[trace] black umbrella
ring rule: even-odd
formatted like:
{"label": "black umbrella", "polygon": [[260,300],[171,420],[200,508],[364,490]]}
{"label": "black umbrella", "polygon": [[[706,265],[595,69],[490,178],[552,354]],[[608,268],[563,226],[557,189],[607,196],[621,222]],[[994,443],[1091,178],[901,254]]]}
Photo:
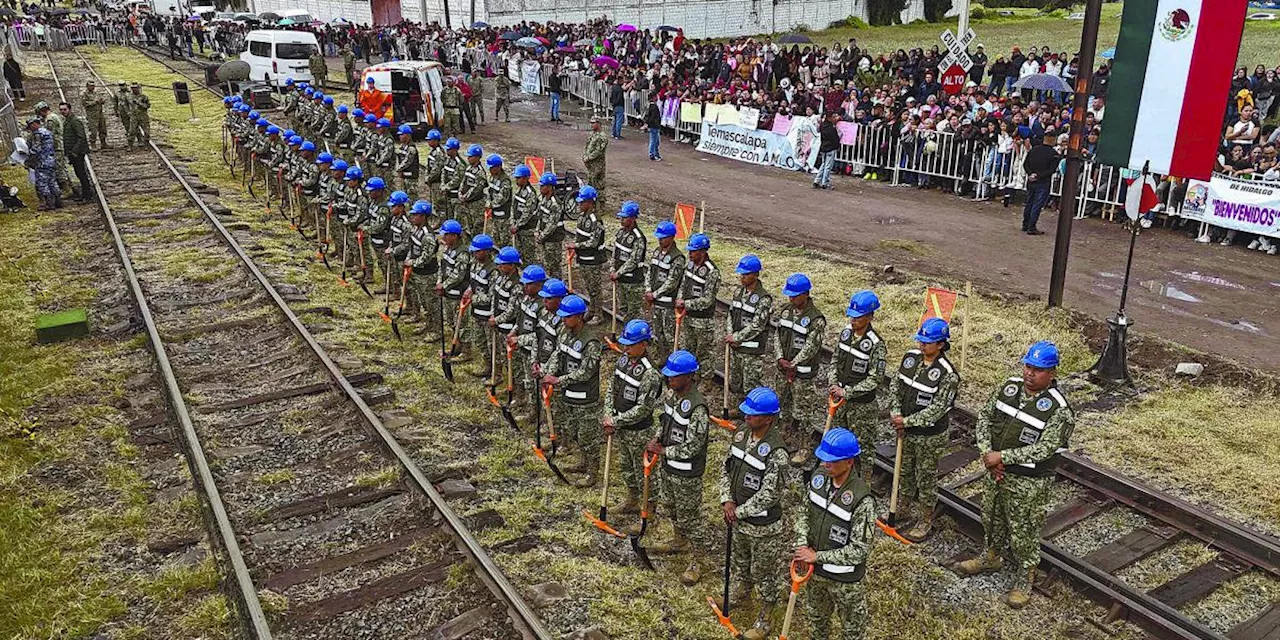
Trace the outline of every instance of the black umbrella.
{"label": "black umbrella", "polygon": [[51,9],[41,10],[45,13],[49,15],[67,15],[71,13],[71,10],[67,8],[54,8],[56,9]]}
{"label": "black umbrella", "polygon": [[812,43],[812,40],[808,36],[797,34],[787,34],[778,39],[780,43]]}
{"label": "black umbrella", "polygon": [[664,25],[657,27],[657,31],[679,31],[678,27],[667,25]]}
{"label": "black umbrella", "polygon": [[520,39],[522,37],[520,33],[513,31],[508,31],[499,36],[499,39],[503,40],[512,41]]}

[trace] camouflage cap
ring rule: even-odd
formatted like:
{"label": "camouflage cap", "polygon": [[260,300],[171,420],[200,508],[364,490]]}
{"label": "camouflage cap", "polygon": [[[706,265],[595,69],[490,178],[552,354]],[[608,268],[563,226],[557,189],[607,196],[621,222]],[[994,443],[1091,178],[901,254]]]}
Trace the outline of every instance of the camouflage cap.
{"label": "camouflage cap", "polygon": [[39,101],[34,105],[33,110],[37,112],[41,111],[45,109],[51,109],[50,105],[44,101]]}

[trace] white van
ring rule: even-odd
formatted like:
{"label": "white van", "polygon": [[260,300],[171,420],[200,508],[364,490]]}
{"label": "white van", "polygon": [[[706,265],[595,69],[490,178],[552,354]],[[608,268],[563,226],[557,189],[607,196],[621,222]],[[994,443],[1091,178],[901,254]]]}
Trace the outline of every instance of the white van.
{"label": "white van", "polygon": [[444,84],[444,69],[438,61],[397,61],[370,66],[362,70],[359,85],[363,90],[367,85],[367,78],[373,78],[375,87],[380,91],[392,93],[392,111],[389,117],[397,124],[409,124],[419,131],[441,126],[444,120],[441,96]]}
{"label": "white van", "polygon": [[320,47],[313,33],[298,31],[272,30],[253,30],[246,37],[246,50],[240,54],[240,60],[250,64],[250,80],[266,82],[276,87],[283,87],[287,78],[292,78],[296,81],[313,81],[308,64],[310,55]]}

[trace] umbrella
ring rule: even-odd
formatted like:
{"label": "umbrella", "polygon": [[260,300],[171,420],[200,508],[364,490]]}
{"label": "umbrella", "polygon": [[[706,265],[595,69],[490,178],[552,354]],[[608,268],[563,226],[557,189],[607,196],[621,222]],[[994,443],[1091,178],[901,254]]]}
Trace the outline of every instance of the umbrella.
{"label": "umbrella", "polygon": [[612,57],[600,55],[594,58],[592,62],[596,65],[607,66],[614,69],[618,69],[620,65],[619,61]]}
{"label": "umbrella", "polygon": [[290,18],[284,18],[279,20],[277,24],[281,26],[289,26],[295,24],[294,20]]}
{"label": "umbrella", "polygon": [[279,14],[272,12],[265,12],[258,15],[261,20],[268,21],[274,21],[282,19]]}
{"label": "umbrella", "polygon": [[500,35],[499,39],[503,40],[512,41],[519,40],[522,36],[517,32],[513,31],[509,31]]}
{"label": "umbrella", "polygon": [[481,29],[490,27],[487,22],[481,21],[477,21],[472,24],[472,29]]}
{"label": "umbrella", "polygon": [[1100,54],[1100,57],[1104,59],[1114,59],[1116,52],[1116,47],[1112,47],[1107,49]]}
{"label": "umbrella", "polygon": [[536,48],[542,46],[542,43],[535,38],[531,37],[524,37],[515,41],[515,46],[525,48]]}
{"label": "umbrella", "polygon": [[351,24],[350,20],[342,17],[337,17],[331,20],[331,24]]}
{"label": "umbrella", "polygon": [[788,34],[779,38],[779,43],[812,43],[812,40],[807,36],[799,34]]}
{"label": "umbrella", "polygon": [[619,24],[615,29],[616,31],[623,32],[634,32],[638,30],[634,25],[626,24]]}
{"label": "umbrella", "polygon": [[536,40],[545,45],[549,45],[551,44],[550,40],[544,37],[540,36],[533,38]]}
{"label": "umbrella", "polygon": [[1013,88],[1046,91],[1072,92],[1072,88],[1062,77],[1049,74],[1034,74],[1022,77],[1013,85]]}
{"label": "umbrella", "polygon": [[666,25],[664,25],[657,27],[657,31],[677,31],[681,30],[678,27]]}
{"label": "umbrella", "polygon": [[571,46],[560,46],[556,48],[556,51],[566,53],[570,53],[577,52],[575,48]]}
{"label": "umbrella", "polygon": [[202,20],[201,16],[197,15],[191,15],[187,20],[191,22],[199,22]]}

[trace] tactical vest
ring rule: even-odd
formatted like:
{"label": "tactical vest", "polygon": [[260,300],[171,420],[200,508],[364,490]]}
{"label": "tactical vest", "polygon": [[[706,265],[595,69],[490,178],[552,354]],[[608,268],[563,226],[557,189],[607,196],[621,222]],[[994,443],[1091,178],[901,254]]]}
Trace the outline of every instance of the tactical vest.
{"label": "tactical vest", "polygon": [[[460,266],[460,261],[459,257],[461,252],[458,248],[446,248],[441,255],[441,265],[444,270],[444,281],[450,281],[456,279]],[[452,288],[446,288],[443,292],[446,298],[457,300],[461,298],[463,291],[460,285]]]}
{"label": "tactical vest", "polygon": [[[639,360],[633,361],[624,353],[618,358],[615,367],[613,384],[611,390],[614,409],[616,413],[621,414],[633,409],[639,402],[643,378],[648,371],[652,370],[653,366],[647,358],[642,356]],[[635,431],[649,429],[653,424],[652,413],[643,416],[635,423],[627,425],[618,425],[622,430]]]}
{"label": "tactical vest", "polygon": [[398,247],[403,243],[405,235],[411,233],[413,228],[404,215],[393,216],[389,226],[390,227],[391,243],[393,247]]}
{"label": "tactical vest", "polygon": [[419,172],[419,164],[417,151],[412,142],[402,144],[399,150],[399,156],[404,159],[403,166],[401,173],[402,177],[417,180]]}
{"label": "tactical vest", "polygon": [[[495,268],[493,274],[496,280],[493,286],[494,296],[494,307],[495,317],[503,315],[509,310],[514,302],[513,292],[520,286],[517,280],[514,284],[511,276],[506,276]],[[515,322],[502,322],[497,324],[497,328],[504,333],[509,333],[515,326]]]}
{"label": "tactical vest", "polygon": [[439,184],[443,176],[443,172],[446,156],[441,147],[437,146],[429,152],[427,160],[428,175],[427,184]]}
{"label": "tactical vest", "polygon": [[[1066,399],[1054,382],[1047,389],[1032,397],[1024,397],[1023,381],[1022,377],[1012,377],[1006,380],[996,401],[997,414],[992,418],[991,431],[991,445],[993,452],[1038,444],[1049,421],[1058,410],[1070,408]],[[1066,451],[1071,433],[1065,433],[1053,456],[1043,461],[1006,465],[1006,471],[1015,475],[1042,477],[1051,475],[1060,460],[1060,454]]]}
{"label": "tactical vest", "polygon": [[410,234],[411,250],[410,257],[414,262],[413,273],[417,275],[432,275],[438,272],[439,263],[435,260],[429,260],[418,266],[417,263],[429,245],[433,254],[436,246],[435,240],[428,227],[414,227]]}
{"label": "tactical vest", "polygon": [[[534,189],[529,186],[513,190],[512,199],[515,205],[515,211],[519,212],[523,212],[529,204],[531,199],[536,197]],[[538,217],[535,215],[529,217],[529,220],[523,223],[517,230],[520,231],[528,231],[533,229]]]}
{"label": "tactical vest", "polygon": [[[931,366],[923,367],[923,356],[919,350],[906,351],[898,372],[899,379],[901,383],[899,399],[903,416],[909,416],[930,405],[939,388],[940,382],[947,374],[954,372],[954,368],[944,354],[940,354]],[[952,407],[949,406],[943,416],[932,425],[908,430],[907,435],[935,435],[945,432],[949,426],[949,414]]]}
{"label": "tactical vest", "polygon": [[[559,342],[558,349],[563,359],[564,366],[561,377],[574,373],[584,365],[586,348],[592,343],[599,343],[599,338],[592,328],[584,325],[577,336],[570,331],[566,331],[563,341]],[[575,405],[593,405],[600,401],[600,380],[599,371],[590,374],[585,381],[566,385],[563,390],[563,399],[566,404]]]}
{"label": "tactical vest", "polygon": [[778,320],[777,329],[777,338],[782,349],[783,358],[791,361],[795,366],[797,379],[811,379],[817,376],[820,350],[816,350],[811,358],[804,362],[795,362],[793,358],[800,353],[810,336],[810,332],[818,319],[823,317],[810,299],[801,313],[792,304],[785,305]]}
{"label": "tactical vest", "polygon": [[[494,280],[498,275],[496,268],[491,261],[487,263],[473,262],[469,273],[470,285],[473,294],[471,306],[472,314],[484,321],[493,316],[493,299]],[[481,303],[479,296],[483,291],[489,302]]]}
{"label": "tactical vest", "polygon": [[594,211],[583,214],[579,221],[575,231],[577,247],[575,252],[579,264],[583,266],[593,266],[603,264],[603,252],[601,248],[588,249],[581,246],[594,240],[594,231],[601,229],[602,224]]}
{"label": "tactical vest", "polygon": [[[763,438],[752,445],[749,441],[751,429],[744,424],[738,428],[730,444],[729,455],[726,459],[726,467],[733,502],[737,505],[743,505],[760,490],[767,468],[767,460],[773,451],[786,449],[777,429],[772,427]],[[745,515],[740,519],[749,524],[759,526],[769,525],[781,519],[782,510],[779,504],[774,503],[761,512]]]}
{"label": "tactical vest", "polygon": [[[661,252],[650,260],[648,272],[648,283],[647,288],[649,292],[655,292],[665,282],[672,271],[675,257],[682,255],[673,247],[671,251],[663,253]],[[675,295],[655,296],[653,302],[655,306],[670,308],[674,306]],[[682,276],[683,271],[676,275],[678,280]],[[677,283],[676,291],[680,291],[680,283]]]}
{"label": "tactical vest", "polygon": [[540,362],[548,362],[558,348],[558,330],[563,320],[554,312],[547,312],[544,307],[537,324],[537,346],[536,359]]}
{"label": "tactical vest", "polygon": [[[882,340],[870,326],[865,335],[860,338],[855,335],[851,327],[846,327],[842,332],[837,346],[835,368],[837,381],[846,388],[862,383],[867,377],[881,374],[871,368],[872,349]],[[877,393],[874,389],[857,395],[845,395],[847,401],[856,404],[867,404],[875,401]]]}
{"label": "tactical vest", "polygon": [[[710,273],[717,268],[709,258],[701,265],[697,265],[691,260],[687,261],[680,288],[680,298],[685,301],[693,300],[702,297],[708,290]],[[713,304],[701,310],[688,310],[687,315],[692,318],[710,319],[714,317],[715,305]]]}
{"label": "tactical vest", "polygon": [[339,148],[346,150],[351,148],[353,132],[349,118],[339,118],[338,131],[335,137]]}
{"label": "tactical vest", "polygon": [[460,163],[457,157],[451,157],[446,154],[441,171],[441,184],[446,187],[447,193],[451,196],[456,197],[457,191],[448,186],[454,182],[457,171],[461,170]]}
{"label": "tactical vest", "polygon": [[[757,314],[770,312],[768,306],[770,299],[763,291],[763,286],[757,281],[753,288],[739,287],[730,304],[729,315],[733,334],[737,333],[753,322]],[[767,337],[766,329],[762,329],[756,336],[746,336],[734,346],[734,350],[740,353],[751,355],[765,354]]]}
{"label": "tactical vest", "polygon": [[539,219],[544,221],[554,219],[555,221],[544,234],[542,239],[542,243],[558,243],[563,240],[565,233],[565,224],[562,203],[553,195],[549,197],[540,196],[537,215]]}
{"label": "tactical vest", "polygon": [[[692,385],[684,396],[669,394],[670,399],[677,403],[674,407],[669,401],[664,403],[661,419],[662,431],[660,441],[664,448],[685,443],[690,436],[688,430],[694,410],[701,405],[705,410],[706,402],[696,385]],[[664,455],[664,467],[667,472],[680,477],[692,478],[701,476],[705,469],[707,443],[705,437],[700,444],[698,452],[689,458],[679,459]]]}
{"label": "tactical vest", "polygon": [[516,328],[517,335],[526,335],[535,331],[538,323],[538,309],[541,308],[541,299],[536,296],[526,296],[519,302],[521,313]]}
{"label": "tactical vest", "polygon": [[[501,195],[504,186],[502,181],[509,181],[509,177],[505,174],[502,174],[496,178],[491,178],[488,183],[487,188],[489,201],[492,202]],[[509,217],[511,203],[510,198],[503,204],[496,207],[490,207],[493,218],[497,221],[504,221]],[[502,228],[508,227],[510,223],[502,222]]]}
{"label": "tactical vest", "polygon": [[483,196],[484,190],[487,186],[486,182],[482,174],[479,165],[465,167],[463,171],[462,179],[459,185],[458,196],[464,202],[472,202],[477,201]]}
{"label": "tactical vest", "polygon": [[[369,217],[373,220],[375,224],[381,224],[382,220],[391,216],[389,209],[384,201],[384,203],[371,204],[369,210]],[[384,248],[388,240],[389,231],[382,233],[368,233],[370,241],[375,250]]]}
{"label": "tactical vest", "polygon": [[618,272],[617,282],[623,284],[643,284],[643,262],[633,270],[626,272],[619,271],[620,267],[637,251],[644,253],[646,248],[646,238],[637,226],[628,231],[624,228],[619,230],[613,245],[613,269]]}
{"label": "tactical vest", "polygon": [[[832,479],[819,467],[813,473],[809,484],[808,497],[808,519],[807,546],[819,552],[839,549],[849,544],[855,526],[866,526],[862,523],[853,523],[853,514],[862,501],[870,496],[870,491],[858,473],[850,473],[843,487],[834,488]],[[865,563],[854,566],[818,563],[814,567],[814,571],[818,576],[838,582],[852,583],[861,581],[866,574]]]}

